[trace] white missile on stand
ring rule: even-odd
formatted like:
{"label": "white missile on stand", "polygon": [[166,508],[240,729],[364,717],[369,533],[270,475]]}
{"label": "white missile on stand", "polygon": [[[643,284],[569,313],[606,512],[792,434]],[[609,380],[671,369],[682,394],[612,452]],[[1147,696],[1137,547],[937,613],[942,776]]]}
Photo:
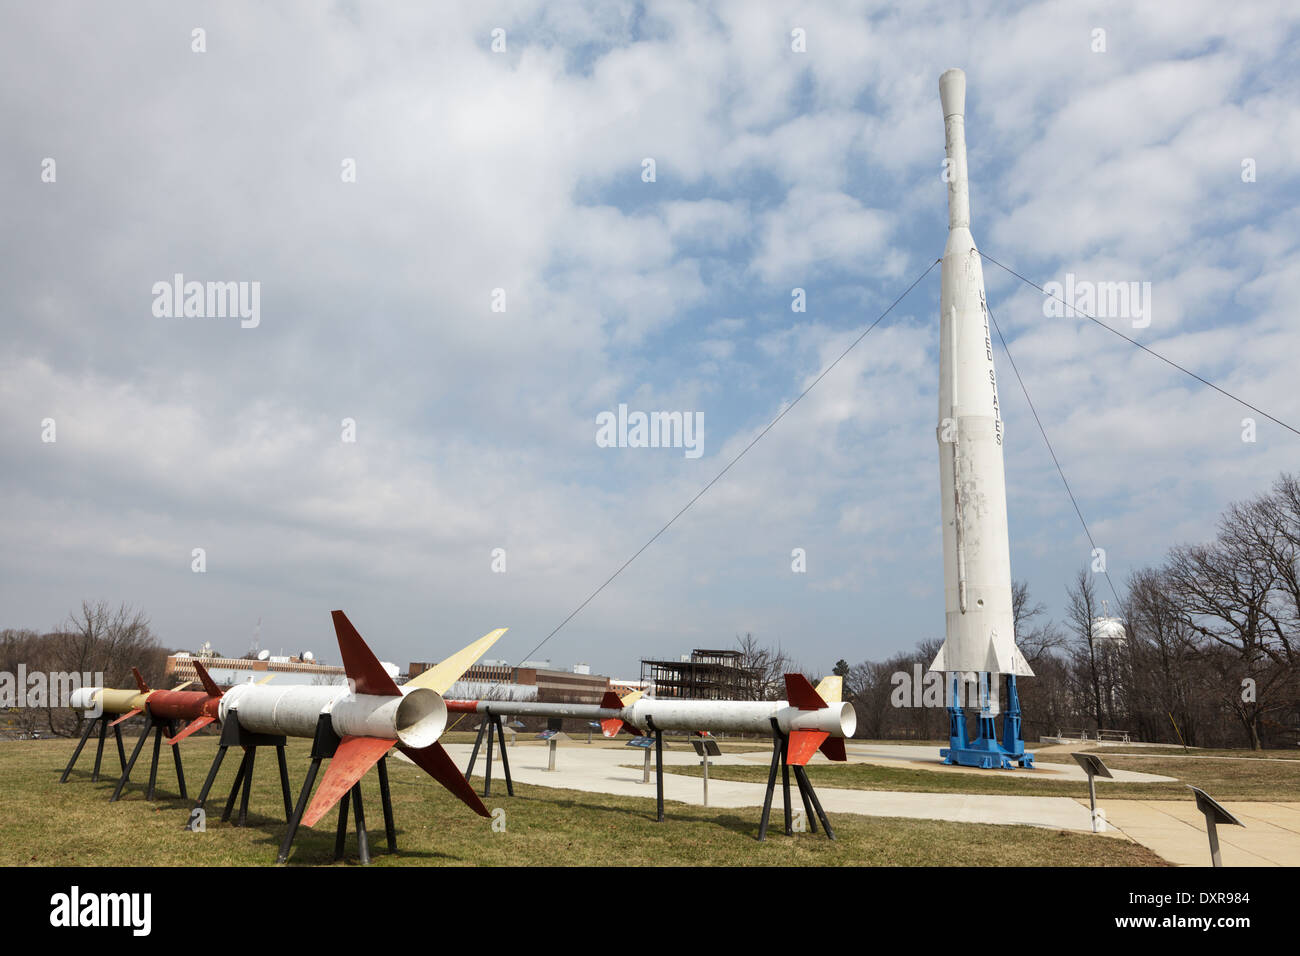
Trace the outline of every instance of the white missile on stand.
{"label": "white missile on stand", "polygon": [[[697,700],[641,698],[622,710],[620,717],[623,722],[643,731],[648,730],[773,735],[774,728],[789,739],[789,764],[803,766],[819,748],[830,760],[845,761],[844,739],[851,738],[856,728],[856,713],[851,703],[839,701],[839,683],[828,678],[816,689],[800,674],[786,674],[788,700],[774,701]],[[828,702],[821,694],[834,698]]]}
{"label": "white missile on stand", "polygon": [[300,819],[302,824],[311,827],[354,786],[364,774],[395,747],[481,816],[489,813],[438,741],[446,727],[448,711],[442,693],[506,631],[505,627],[493,631],[402,686],[397,686],[341,610],[332,612],[348,684],[344,686],[268,686],[244,684],[230,688],[221,698],[219,717],[224,724],[233,716],[243,730],[263,734],[313,738],[323,717],[341,741],[312,802]]}
{"label": "white missile on stand", "polygon": [[949,210],[949,232],[941,269],[939,415],[938,436],[942,503],[946,638],[930,669],[945,672],[982,672],[1028,676],[1033,673],[1014,641],[1011,579],[1003,453],[1004,432],[993,362],[993,346],[980,257],[970,230],[969,191],[964,124],[966,82],[964,72],[952,68],[940,77],[940,92],[945,124]]}
{"label": "white missile on stand", "polygon": [[786,675],[789,700],[773,701],[704,700],[644,697],[639,691],[621,699],[608,691],[600,704],[490,700],[446,700],[447,710],[491,716],[542,717],[600,721],[604,737],[613,737],[626,726],[635,734],[653,730],[682,733],[727,733],[772,736],[775,729],[790,739],[790,763],[803,765],[819,748],[832,760],[845,760],[843,740],[852,736],[856,728],[856,712],[850,703],[841,701],[841,679],[827,677],[815,688],[800,674]]}

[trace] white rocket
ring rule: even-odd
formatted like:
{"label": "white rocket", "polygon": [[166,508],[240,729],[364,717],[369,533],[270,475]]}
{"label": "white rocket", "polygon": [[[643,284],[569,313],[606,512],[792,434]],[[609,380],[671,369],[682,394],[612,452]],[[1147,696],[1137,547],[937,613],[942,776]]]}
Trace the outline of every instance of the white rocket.
{"label": "white rocket", "polygon": [[950,231],[942,261],[940,318],[939,443],[947,639],[929,669],[947,672],[985,672],[1032,676],[1032,671],[1014,642],[1010,564],[1003,455],[1004,434],[993,361],[993,347],[980,256],[970,231],[969,194],[964,126],[965,73],[951,68],[940,77],[940,92],[945,124]]}

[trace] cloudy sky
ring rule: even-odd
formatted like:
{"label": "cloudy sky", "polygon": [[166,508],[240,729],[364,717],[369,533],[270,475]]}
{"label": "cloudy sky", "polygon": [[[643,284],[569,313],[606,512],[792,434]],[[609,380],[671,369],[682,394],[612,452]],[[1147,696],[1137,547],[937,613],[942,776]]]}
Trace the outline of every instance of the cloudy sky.
{"label": "cloudy sky", "polygon": [[[967,70],[973,232],[983,251],[1036,280],[1150,282],[1150,325],[1112,324],[1287,422],[1298,424],[1300,16],[1288,3],[907,3],[904,12],[864,3],[506,3],[338,5],[5,3],[0,41],[0,244],[0,626],[51,629],[84,597],[142,607],[167,646],[244,652],[260,619],[262,647],[338,659],[328,612],[340,606],[387,660],[434,659],[499,625],[512,628],[492,656],[520,660],[709,481],[938,255],[947,235],[938,75],[952,65]],[[886,655],[943,632],[936,424],[938,270],[702,498],[535,656],[636,677],[639,658],[731,644],[744,631],[786,647],[810,670]],[[1259,418],[1255,442],[1242,441],[1244,409],[1078,317],[1046,317],[1039,293],[986,266],[990,302],[1117,583],[1176,543],[1207,538],[1220,509],[1300,467],[1300,437]],[[1013,573],[1059,618],[1067,579],[1091,557],[1086,540],[1001,351]],[[703,450],[598,447],[596,416],[619,407],[703,414]],[[156,316],[154,283],[185,280],[259,283],[260,319]],[[791,572],[792,549],[806,550],[807,573]],[[791,311],[794,288],[805,289],[807,312]]]}

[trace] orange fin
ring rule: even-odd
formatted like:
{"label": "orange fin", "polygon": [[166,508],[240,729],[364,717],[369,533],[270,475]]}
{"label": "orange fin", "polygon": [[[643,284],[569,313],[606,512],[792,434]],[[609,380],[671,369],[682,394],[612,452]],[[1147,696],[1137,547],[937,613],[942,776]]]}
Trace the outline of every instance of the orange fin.
{"label": "orange fin", "polygon": [[400,690],[351,623],[342,610],[334,610],[332,615],[346,676],[353,685],[355,693],[379,696],[400,696]]}
{"label": "orange fin", "polygon": [[111,722],[109,726],[115,726],[143,712],[137,708],[129,711]]}
{"label": "orange fin", "polygon": [[344,736],[329,764],[325,774],[301,822],[305,826],[312,826],[331,809],[374,764],[386,754],[397,741],[383,738]]}
{"label": "orange fin", "polygon": [[205,716],[193,721],[173,737],[167,740],[169,744],[174,745],[194,733],[206,726],[214,722],[216,718]]}
{"label": "orange fin", "polygon": [[787,761],[790,765],[799,766],[804,766],[817,751],[820,746],[829,739],[829,735],[826,731],[806,730],[795,730],[789,736],[787,752]]}
{"label": "orange fin", "polygon": [[436,742],[424,748],[416,750],[399,744],[400,751],[433,777],[449,791],[481,816],[490,817],[489,813],[472,786],[439,743]]}

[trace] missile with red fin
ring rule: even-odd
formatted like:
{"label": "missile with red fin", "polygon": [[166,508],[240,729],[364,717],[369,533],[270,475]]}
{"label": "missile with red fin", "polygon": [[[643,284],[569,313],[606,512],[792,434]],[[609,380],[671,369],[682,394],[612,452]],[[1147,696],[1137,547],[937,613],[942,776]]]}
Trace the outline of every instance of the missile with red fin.
{"label": "missile with red fin", "polygon": [[490,814],[438,741],[446,727],[448,709],[442,694],[507,630],[501,627],[399,687],[340,609],[332,613],[348,686],[270,686],[242,685],[231,688],[220,698],[219,720],[238,719],[240,727],[251,732],[313,738],[321,715],[327,715],[340,743],[313,798],[301,822],[311,827],[340,800],[363,775],[395,747],[483,817]]}
{"label": "missile with red fin", "polygon": [[620,700],[613,692],[607,692],[601,704],[493,701],[447,701],[448,710],[489,715],[574,718],[601,722],[603,736],[613,737],[623,728],[636,735],[655,730],[692,733],[705,732],[772,735],[775,729],[789,737],[789,764],[803,765],[820,749],[830,760],[845,761],[844,739],[852,736],[856,728],[856,713],[851,704],[841,701],[842,681],[837,677],[827,677],[815,689],[802,674],[786,674],[787,701],[691,700],[644,697],[639,691]]}

